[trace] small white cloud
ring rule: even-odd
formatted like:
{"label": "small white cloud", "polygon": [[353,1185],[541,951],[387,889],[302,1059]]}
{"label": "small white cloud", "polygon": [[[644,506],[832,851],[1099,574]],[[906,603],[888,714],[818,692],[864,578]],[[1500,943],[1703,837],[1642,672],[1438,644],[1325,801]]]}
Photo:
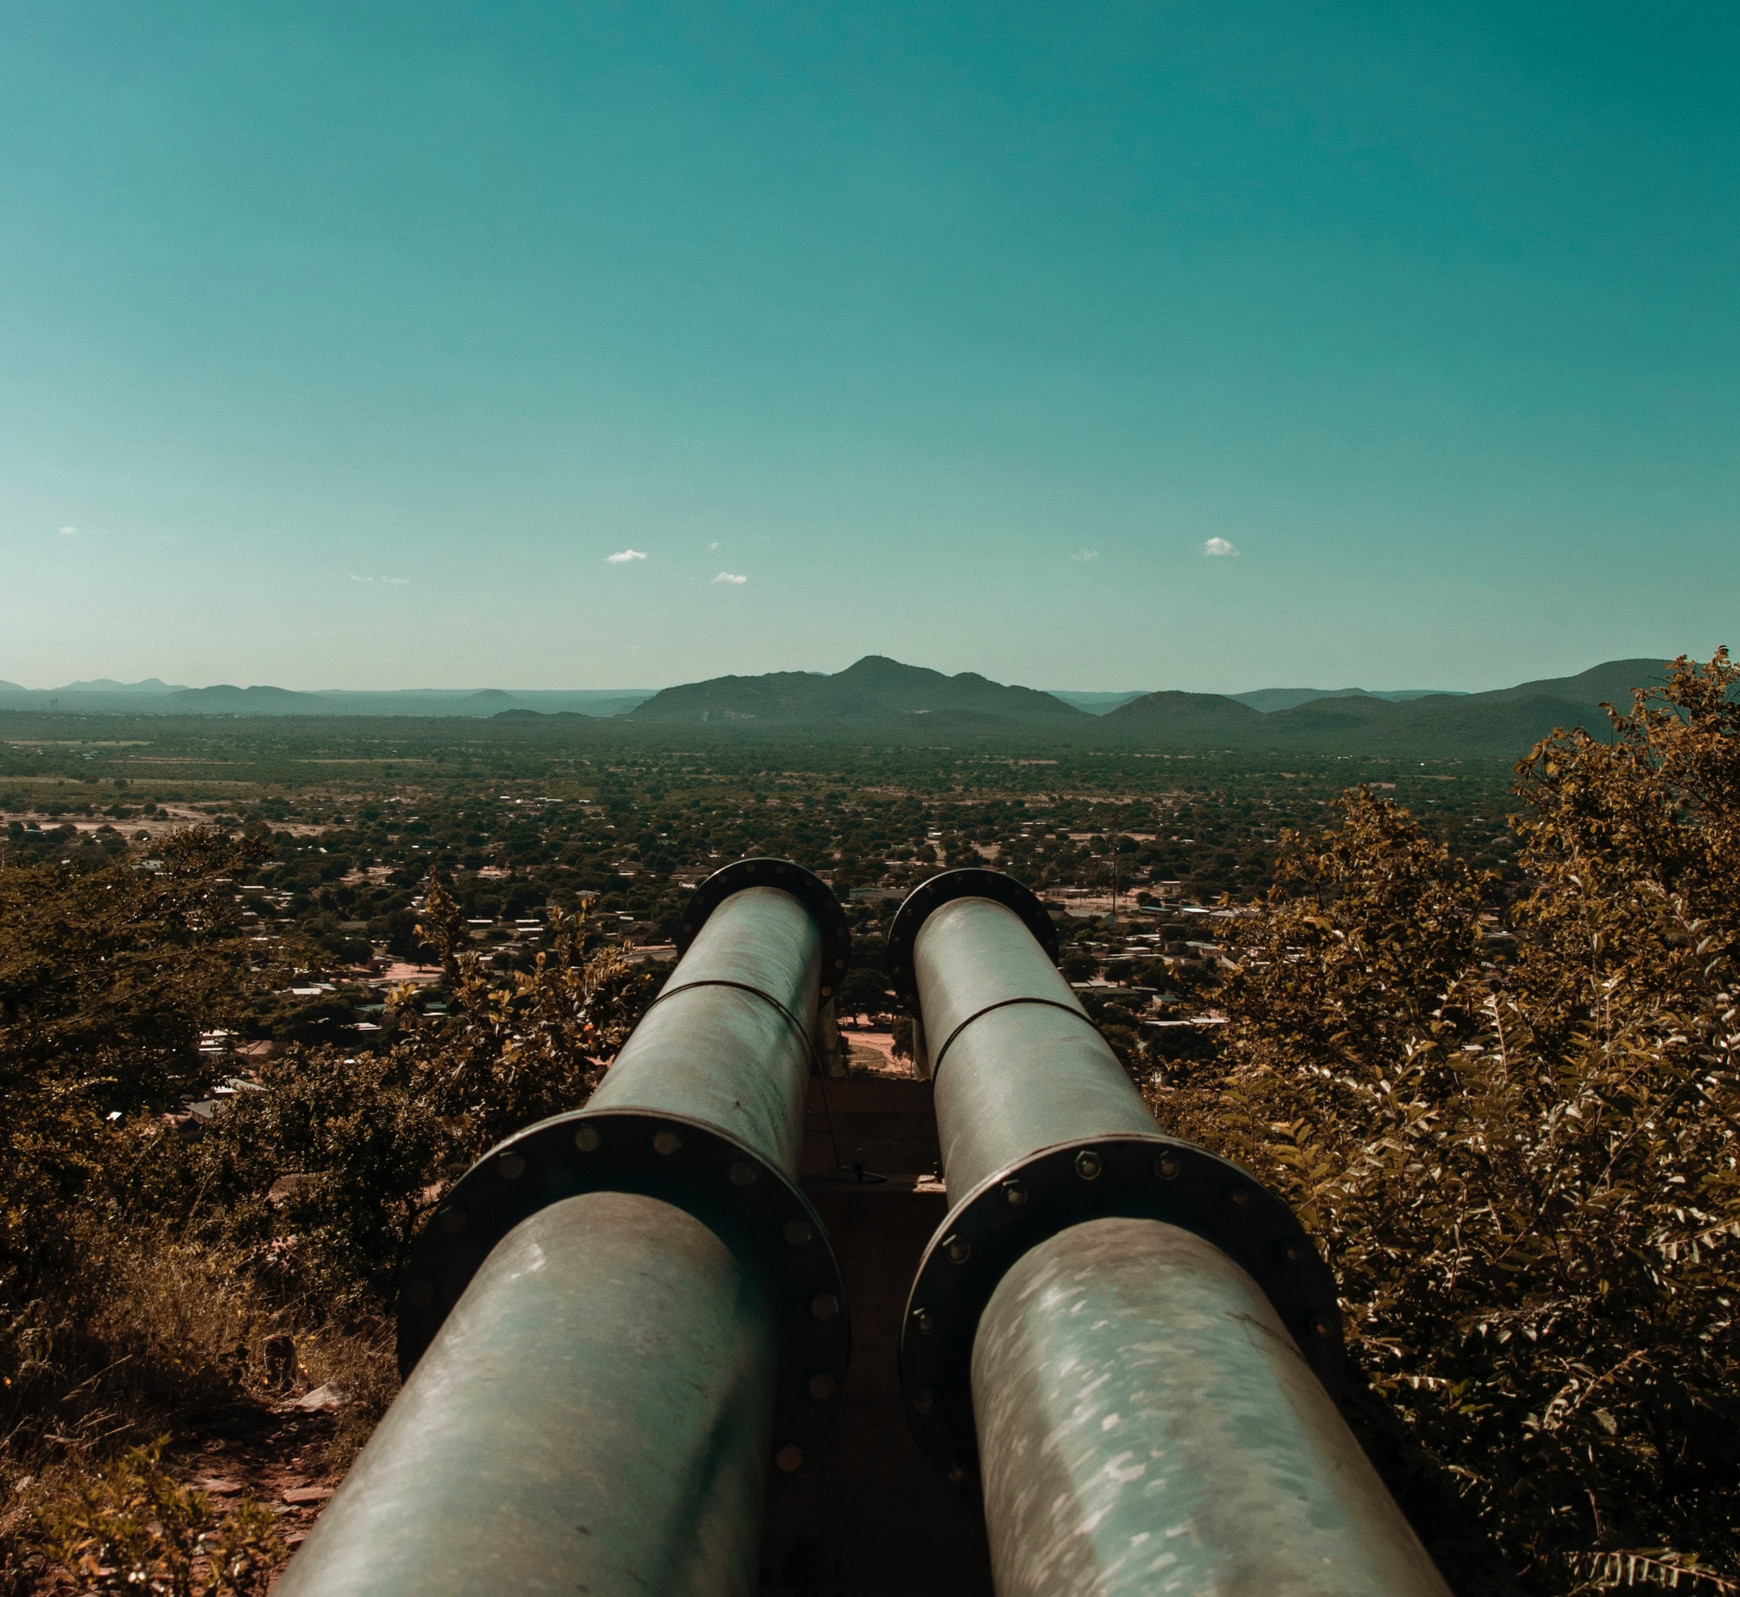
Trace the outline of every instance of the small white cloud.
{"label": "small white cloud", "polygon": [[748,581],[747,576],[722,571],[712,580],[716,584],[743,585]]}
{"label": "small white cloud", "polygon": [[63,526],[58,529],[59,535],[66,537],[76,536],[78,531],[77,526]]}
{"label": "small white cloud", "polygon": [[1070,557],[1073,561],[1086,562],[1096,560],[1099,556],[1099,551],[1084,548]]}
{"label": "small white cloud", "polygon": [[716,552],[720,546],[717,540],[709,543],[708,547],[710,551]]}
{"label": "small white cloud", "polygon": [[1207,556],[1215,557],[1236,556],[1239,552],[1232,542],[1220,536],[1214,536],[1206,540],[1203,547],[1203,553]]}
{"label": "small white cloud", "polygon": [[392,576],[381,578],[382,582],[388,585],[410,585],[411,579],[400,576]]}
{"label": "small white cloud", "polygon": [[612,553],[605,557],[606,563],[615,564],[621,564],[645,560],[649,557],[646,552],[630,548]]}
{"label": "small white cloud", "polygon": [[354,573],[350,573],[350,580],[359,583],[365,583],[374,582],[374,578]]}

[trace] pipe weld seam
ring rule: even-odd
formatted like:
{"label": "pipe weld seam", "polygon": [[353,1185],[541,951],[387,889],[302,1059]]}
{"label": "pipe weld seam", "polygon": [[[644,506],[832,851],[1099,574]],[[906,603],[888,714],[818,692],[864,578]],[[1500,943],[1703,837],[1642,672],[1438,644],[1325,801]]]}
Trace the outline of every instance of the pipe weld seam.
{"label": "pipe weld seam", "polygon": [[745,992],[761,999],[780,1013],[795,1031],[802,1042],[810,1063],[818,1073],[822,1073],[822,1064],[816,1046],[803,1025],[787,1006],[768,992],[751,984],[720,978],[698,978],[661,992],[648,1005],[641,1018],[642,1022],[653,1007],[682,993],[701,988],[726,988]]}
{"label": "pipe weld seam", "polygon": [[1080,1008],[1067,1005],[1056,1000],[1037,996],[1019,996],[1001,1000],[983,1007],[961,1021],[951,1032],[931,1059],[931,1073],[933,1080],[939,1074],[942,1061],[949,1048],[965,1029],[985,1015],[1000,1009],[1017,1005],[1032,1005],[1053,1008],[1075,1017],[1097,1032],[1092,1019]]}

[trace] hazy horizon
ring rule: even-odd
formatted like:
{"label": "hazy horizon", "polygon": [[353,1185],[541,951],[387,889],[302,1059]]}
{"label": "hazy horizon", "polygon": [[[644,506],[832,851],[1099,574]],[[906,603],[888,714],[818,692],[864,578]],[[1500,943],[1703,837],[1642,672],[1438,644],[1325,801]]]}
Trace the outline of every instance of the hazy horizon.
{"label": "hazy horizon", "polygon": [[[58,681],[31,682],[0,672],[0,682],[13,683],[31,692],[92,691],[134,691],[155,680],[169,691],[263,687],[313,694],[407,694],[458,695],[482,693],[590,695],[595,697],[645,695],[706,678],[689,678],[655,685],[555,686],[545,683],[481,682],[447,686],[422,683],[390,688],[347,685],[311,686],[290,681],[215,680],[207,682],[182,682],[154,672],[131,680],[89,675]],[[1301,677],[1185,690],[1230,695],[1311,688],[1332,692],[1356,688],[1375,694],[1416,693],[1473,693],[1511,687],[1528,678],[1483,683],[1478,686],[1444,683],[1314,682]],[[993,680],[1055,694],[1110,697],[1122,694],[1140,694],[1177,688],[1177,683],[1157,682],[1142,687],[1060,686],[993,677],[990,672],[976,672]],[[1596,665],[1620,658],[1658,658],[1648,653],[1638,656],[1605,656],[1554,676],[1573,676]],[[860,656],[830,670],[809,673],[830,676],[855,663]],[[929,669],[922,660],[906,660],[899,663]],[[1664,663],[1680,651],[1658,656]],[[763,673],[721,673],[711,675],[758,675]],[[113,685],[104,689],[91,686],[105,682]]]}
{"label": "hazy horizon", "polygon": [[99,676],[212,684],[578,683],[574,691],[843,665],[868,652],[1008,682],[1129,682],[1222,692],[1291,684],[1499,687],[1630,656],[1707,655],[1730,636],[1740,594],[1740,188],[1733,183],[1740,11],[1716,6],[1375,5],[1320,13],[1265,0],[1094,9],[606,5],[308,4],[291,9],[25,1],[0,56],[0,678],[33,684]]}

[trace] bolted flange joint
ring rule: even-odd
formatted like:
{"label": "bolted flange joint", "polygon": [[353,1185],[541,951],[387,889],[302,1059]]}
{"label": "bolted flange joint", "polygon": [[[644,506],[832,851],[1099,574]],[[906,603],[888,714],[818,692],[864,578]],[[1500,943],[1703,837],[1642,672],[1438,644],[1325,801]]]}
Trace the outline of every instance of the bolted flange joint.
{"label": "bolted flange joint", "polygon": [[605,1109],[561,1115],[524,1129],[485,1154],[452,1189],[414,1244],[398,1306],[398,1355],[401,1373],[408,1375],[491,1250],[514,1227],[545,1206],[591,1191],[637,1192],[680,1207],[719,1233],[730,1245],[760,1258],[775,1295],[781,1351],[772,1442],[786,1460],[779,1473],[794,1473],[790,1458],[812,1456],[835,1416],[849,1360],[850,1336],[842,1274],[817,1213],[798,1186],[756,1153],[712,1126],[667,1114]]}
{"label": "bolted flange joint", "polygon": [[835,995],[850,963],[851,937],[846,913],[830,888],[809,871],[790,861],[768,857],[741,859],[718,870],[698,885],[685,909],[674,940],[678,958],[685,954],[711,913],[732,894],[750,887],[776,887],[798,899],[810,912],[820,932],[823,948],[819,995],[824,1002]]}
{"label": "bolted flange joint", "polygon": [[[713,1230],[740,1256],[756,1259],[772,1295],[781,1360],[776,1391],[773,1442],[778,1475],[795,1473],[816,1449],[837,1408],[849,1353],[849,1330],[841,1272],[818,1216],[793,1179],[765,1152],[710,1120],[656,1106],[599,1104],[527,1126],[489,1151],[455,1185],[416,1240],[398,1303],[398,1350],[401,1373],[409,1374],[492,1249],[517,1225],[544,1207],[590,1191],[633,1192],[680,1207]],[[850,937],[845,914],[827,885],[793,861],[757,858],[737,861],[710,876],[691,896],[676,939],[679,956],[687,955],[706,922],[739,891],[775,887],[804,906],[820,937],[819,1006],[823,1013],[850,960]],[[747,980],[685,975],[682,959],[653,1006],[680,996],[701,1003],[710,989],[729,988],[755,995],[783,1015],[815,1065],[821,1062],[801,1005],[795,1011],[775,992]],[[614,1069],[623,1069],[637,1039],[630,1037]]]}
{"label": "bolted flange joint", "polygon": [[972,1348],[981,1315],[1004,1274],[1028,1249],[1076,1224],[1111,1216],[1156,1219],[1198,1234],[1225,1252],[1255,1280],[1292,1334],[1307,1363],[1333,1397],[1340,1395],[1344,1352],[1334,1277],[1286,1204],[1239,1167],[1193,1144],[1156,1133],[1121,1134],[1048,1146],[990,1176],[954,1207],[928,1246],[907,1302],[900,1347],[901,1383],[911,1429],[922,1450],[953,1483],[970,1488],[977,1480],[977,1447],[971,1387]]}
{"label": "bolted flange joint", "polygon": [[887,971],[891,984],[909,1014],[918,1017],[920,1011],[912,949],[923,921],[935,910],[954,899],[966,897],[986,898],[1013,910],[1055,965],[1061,951],[1056,928],[1044,906],[1025,885],[1005,874],[975,866],[939,872],[912,891],[896,913],[886,939]]}

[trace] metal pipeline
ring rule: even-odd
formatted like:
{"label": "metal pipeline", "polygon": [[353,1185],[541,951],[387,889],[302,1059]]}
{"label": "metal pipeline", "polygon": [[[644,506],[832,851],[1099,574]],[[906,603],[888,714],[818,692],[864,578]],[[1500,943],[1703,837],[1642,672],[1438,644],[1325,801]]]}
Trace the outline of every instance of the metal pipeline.
{"label": "metal pipeline", "polygon": [[850,1350],[840,1272],[816,1214],[796,1184],[806,1077],[818,1054],[817,1031],[850,954],[845,917],[825,885],[789,861],[744,860],[703,883],[685,913],[678,964],[585,1108],[526,1128],[487,1153],[456,1185],[415,1245],[400,1303],[399,1353],[406,1384],[275,1590],[283,1597],[449,1597],[495,1590],[736,1597],[753,1591],[767,1481],[800,1470],[832,1418]]}
{"label": "metal pipeline", "polygon": [[1042,905],[1011,877],[965,869],[930,879],[903,904],[889,935],[888,973],[921,1028],[934,1088],[949,1210],[916,1275],[901,1339],[902,1384],[916,1437],[953,1482],[982,1491],[998,1597],[1217,1593],[1217,1597],[1446,1597],[1447,1588],[1336,1409],[1343,1353],[1333,1277],[1286,1206],[1239,1167],[1159,1130],[1122,1067],[1055,966],[1057,935]]}

